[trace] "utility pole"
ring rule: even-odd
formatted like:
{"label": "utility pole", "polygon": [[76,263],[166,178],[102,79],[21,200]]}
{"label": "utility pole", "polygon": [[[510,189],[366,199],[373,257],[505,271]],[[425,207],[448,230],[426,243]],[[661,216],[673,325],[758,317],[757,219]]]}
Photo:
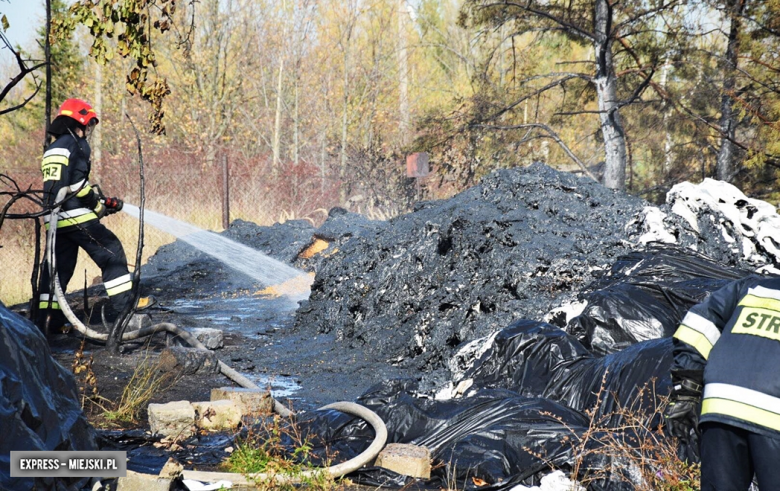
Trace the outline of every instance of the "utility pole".
{"label": "utility pole", "polygon": [[48,146],[49,140],[48,131],[50,127],[51,119],[51,99],[52,95],[51,72],[51,51],[50,36],[52,19],[51,18],[51,0],[46,0],[46,33],[44,46],[46,67],[46,83],[45,106],[45,120],[44,125],[45,129],[44,136],[44,150]]}

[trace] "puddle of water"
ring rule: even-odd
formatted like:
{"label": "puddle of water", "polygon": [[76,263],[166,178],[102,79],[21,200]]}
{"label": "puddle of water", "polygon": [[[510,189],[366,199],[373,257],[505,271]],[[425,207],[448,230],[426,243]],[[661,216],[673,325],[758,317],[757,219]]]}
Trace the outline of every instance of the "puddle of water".
{"label": "puddle of water", "polygon": [[198,300],[178,299],[165,306],[177,315],[184,315],[203,323],[199,327],[212,327],[231,332],[237,332],[248,338],[257,339],[267,332],[287,327],[292,320],[294,309],[289,307],[289,303],[283,300],[258,297],[224,298],[215,297]]}
{"label": "puddle of water", "polygon": [[270,387],[271,394],[275,398],[289,398],[302,389],[302,387],[294,378],[285,376],[270,376],[263,374],[243,374],[257,385],[262,388]]}
{"label": "puddle of water", "polygon": [[[246,296],[248,297],[212,297],[198,300],[180,299],[165,305],[177,315],[187,315],[192,321],[197,321],[198,327],[209,327],[240,334],[247,338],[260,339],[271,332],[288,327],[292,323],[294,310],[285,299]],[[274,398],[289,398],[302,389],[296,379],[287,376],[251,373],[241,373],[260,387],[269,387]]]}

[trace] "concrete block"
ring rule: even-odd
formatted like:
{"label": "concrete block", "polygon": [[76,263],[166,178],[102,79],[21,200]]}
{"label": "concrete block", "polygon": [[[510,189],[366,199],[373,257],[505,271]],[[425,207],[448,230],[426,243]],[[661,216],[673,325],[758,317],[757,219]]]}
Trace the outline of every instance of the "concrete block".
{"label": "concrete block", "polygon": [[270,414],[272,411],[272,399],[268,391],[242,388],[226,387],[221,388],[215,388],[211,390],[211,401],[226,400],[234,401],[242,411],[243,415],[255,415]]}
{"label": "concrete block", "polygon": [[208,349],[216,349],[224,347],[224,338],[223,331],[219,329],[209,328],[192,328],[188,330]]}
{"label": "concrete block", "polygon": [[241,422],[243,415],[243,411],[234,400],[216,400],[218,401],[194,402],[191,404],[195,410],[195,421],[198,428],[210,431],[217,431],[235,429]]}
{"label": "concrete block", "polygon": [[182,439],[186,439],[194,434],[195,422],[195,411],[192,405],[187,401],[176,401],[165,404],[149,404],[148,409],[148,418],[152,434],[160,434],[167,437]]}
{"label": "concrete block", "polygon": [[127,476],[118,478],[116,491],[170,491],[173,486],[173,479],[147,474],[137,473],[127,469]]}
{"label": "concrete block", "polygon": [[377,457],[375,465],[381,467],[394,471],[402,475],[425,479],[430,479],[431,465],[431,458],[429,449],[425,447],[407,444],[390,443],[382,450]]}
{"label": "concrete block", "polygon": [[170,457],[159,473],[159,477],[175,479],[181,476],[184,469],[183,465],[174,458]]}
{"label": "concrete block", "polygon": [[185,375],[189,375],[199,373],[205,373],[210,374],[219,372],[219,360],[214,352],[207,350],[192,348],[175,346],[164,349],[161,353],[158,362],[159,368],[164,371],[175,371]]}

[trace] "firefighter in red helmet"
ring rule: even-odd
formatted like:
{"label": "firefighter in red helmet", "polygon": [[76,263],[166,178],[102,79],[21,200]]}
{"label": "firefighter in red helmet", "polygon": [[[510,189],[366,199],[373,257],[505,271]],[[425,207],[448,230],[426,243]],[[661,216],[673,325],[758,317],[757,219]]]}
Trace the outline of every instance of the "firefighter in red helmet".
{"label": "firefighter in red helmet", "polygon": [[[130,300],[132,284],[132,276],[128,269],[125,251],[117,236],[99,221],[103,216],[121,211],[123,201],[116,198],[106,198],[89,181],[91,166],[90,156],[91,150],[87,139],[99,121],[97,114],[89,104],[79,99],[67,99],[61,106],[56,117],[50,125],[49,132],[55,139],[45,150],[41,166],[43,181],[43,202],[45,209],[52,210],[59,205],[59,212],[56,217],[56,237],[54,253],[57,277],[64,292],[74,272],[79,248],[83,248],[102,271],[103,284],[110,299],[114,314],[121,312]],[[60,307],[61,299],[57,298],[52,289],[52,279],[47,261],[43,262],[40,280],[39,314],[36,323],[44,332],[51,332],[63,326],[66,320]],[[139,300],[138,307],[145,307],[154,301],[149,298]],[[52,215],[44,215],[45,226],[49,229]]]}

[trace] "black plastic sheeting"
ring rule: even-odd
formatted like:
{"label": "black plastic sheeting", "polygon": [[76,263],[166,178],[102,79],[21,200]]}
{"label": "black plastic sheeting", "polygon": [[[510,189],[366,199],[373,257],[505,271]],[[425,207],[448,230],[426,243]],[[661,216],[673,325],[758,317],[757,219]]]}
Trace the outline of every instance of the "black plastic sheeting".
{"label": "black plastic sheeting", "polygon": [[85,418],[79,402],[78,392],[72,374],[52,358],[46,339],[37,327],[28,320],[10,311],[0,302],[0,432],[0,489],[78,489],[87,481],[83,479],[23,478],[10,478],[10,452],[26,450],[97,450],[94,431]]}
{"label": "black plastic sheeting", "polygon": [[[464,380],[472,379],[474,388],[466,396],[476,390],[487,388],[506,388],[524,396],[547,398],[579,411],[597,408],[597,419],[610,418],[613,425],[621,423],[615,410],[633,404],[643,388],[657,394],[668,394],[671,386],[669,371],[672,361],[672,338],[652,340],[633,345],[620,352],[604,356],[598,356],[591,353],[574,337],[554,326],[540,322],[521,320],[501,331],[495,338],[492,345],[463,377]],[[656,401],[648,400],[644,404],[649,405]]]}
{"label": "black plastic sheeting", "polygon": [[[662,422],[658,408],[671,389],[672,334],[689,308],[729,281],[750,273],[720,264],[700,254],[675,247],[657,245],[620,257],[609,274],[590,285],[581,298],[588,300],[588,308],[567,327],[579,326],[573,335],[549,323],[520,319],[484,341],[490,345],[452,385],[466,386],[462,397],[438,402],[415,381],[390,381],[366,391],[357,401],[378,413],[388,425],[389,441],[422,445],[430,448],[435,464],[431,481],[415,481],[378,468],[363,469],[349,477],[366,484],[427,489],[455,486],[459,489],[507,489],[516,484],[535,484],[554,467],[570,473],[577,462],[581,476],[607,472],[607,476],[588,484],[588,489],[629,490],[637,486],[636,476],[612,453],[598,451],[607,433],[617,440],[636,442],[639,435],[625,425],[623,409],[648,416],[647,428],[658,428]],[[356,455],[369,444],[374,433],[364,422],[331,411],[316,414],[304,424],[307,431],[321,439],[316,451],[336,453],[340,460]],[[681,457],[694,461],[698,460],[696,439],[681,443],[678,452]],[[574,447],[586,433],[592,417],[596,429],[583,446],[575,451]],[[596,326],[589,330],[580,328],[587,325]]]}
{"label": "black plastic sheeting", "polygon": [[[432,456],[432,476],[428,481],[415,480],[381,468],[363,468],[347,477],[364,485],[411,489],[507,489],[518,484],[538,484],[540,478],[555,467],[570,473],[576,455],[580,456],[582,469],[602,469],[616,463],[608,453],[598,453],[603,432],[595,432],[580,446],[588,425],[588,418],[582,413],[547,399],[521,396],[511,390],[484,389],[467,398],[442,401],[414,397],[418,382],[410,380],[395,380],[374,387],[356,401],[376,412],[387,423],[389,443],[406,443],[428,447]],[[314,452],[324,456],[337,456],[339,462],[355,456],[369,445],[374,431],[363,421],[335,411],[317,411],[307,420],[300,423],[305,435],[313,435]],[[591,484],[590,489],[630,490],[635,486],[622,475],[614,475]]]}
{"label": "black plastic sheeting", "polygon": [[200,469],[209,468],[218,468],[228,455],[224,449],[233,445],[235,440],[234,435],[217,433],[211,434],[200,434],[180,443],[178,450],[172,451],[162,445],[157,445],[163,438],[139,429],[131,430],[103,430],[98,432],[98,443],[102,451],[123,451],[127,452],[128,461],[127,468],[132,471],[147,474],[158,475],[169,458],[173,458],[180,462],[185,462],[189,465]]}
{"label": "black plastic sheeting", "polygon": [[619,258],[613,266],[609,275],[593,283],[579,298],[587,301],[587,307],[581,314],[570,321],[566,329],[577,336],[589,350],[596,354],[614,353],[641,341],[671,336],[688,310],[694,305],[704,300],[707,294],[720,288],[730,281],[750,275],[750,271],[723,264],[688,249],[666,245],[655,244],[643,251],[636,251]]}

